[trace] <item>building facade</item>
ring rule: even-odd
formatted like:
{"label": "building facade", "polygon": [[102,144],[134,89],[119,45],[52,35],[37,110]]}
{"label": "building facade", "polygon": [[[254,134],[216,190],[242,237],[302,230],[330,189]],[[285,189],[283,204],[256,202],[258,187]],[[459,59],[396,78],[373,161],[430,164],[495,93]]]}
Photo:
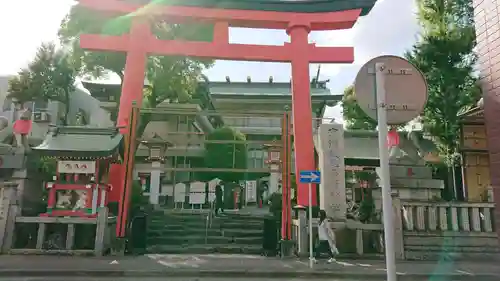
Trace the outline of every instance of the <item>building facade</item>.
{"label": "building facade", "polygon": [[[500,204],[500,109],[500,1],[494,0],[473,0],[474,8],[474,16],[477,40],[478,65],[480,73],[484,102],[484,118],[487,134],[487,143],[489,159],[491,184],[493,191],[494,202],[498,205]],[[500,223],[500,208],[495,208],[495,221],[497,225]],[[500,229],[497,229],[497,233],[500,233]]]}

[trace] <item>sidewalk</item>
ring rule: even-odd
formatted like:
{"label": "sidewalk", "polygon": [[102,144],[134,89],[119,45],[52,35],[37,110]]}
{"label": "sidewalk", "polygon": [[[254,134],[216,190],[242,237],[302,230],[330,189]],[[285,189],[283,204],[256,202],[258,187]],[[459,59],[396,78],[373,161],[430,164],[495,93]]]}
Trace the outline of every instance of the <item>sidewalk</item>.
{"label": "sidewalk", "polygon": [[[324,262],[316,263],[313,270],[309,269],[308,260],[268,258],[259,256],[239,255],[150,255],[134,257],[106,257],[102,258],[82,257],[32,256],[0,256],[0,277],[67,277],[74,276],[107,277],[187,277],[250,278],[331,278],[357,280],[385,280],[385,264],[381,261],[340,261],[330,264]],[[398,280],[428,280],[432,276],[438,280],[470,280],[474,278],[481,281],[500,280],[500,266],[496,263],[465,263],[443,262],[401,262],[397,264]]]}

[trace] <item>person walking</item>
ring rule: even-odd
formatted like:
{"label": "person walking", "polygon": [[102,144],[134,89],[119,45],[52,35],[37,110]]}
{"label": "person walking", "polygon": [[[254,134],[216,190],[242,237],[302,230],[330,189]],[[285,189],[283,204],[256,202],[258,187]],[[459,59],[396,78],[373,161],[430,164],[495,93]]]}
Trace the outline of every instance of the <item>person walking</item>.
{"label": "person walking", "polygon": [[221,212],[224,212],[223,199],[223,192],[221,184],[217,184],[215,191],[215,214],[216,216],[219,214],[219,210]]}
{"label": "person walking", "polygon": [[335,260],[334,255],[338,254],[338,250],[336,246],[335,235],[332,229],[328,225],[328,221],[326,217],[326,213],[324,210],[320,210],[319,215],[318,236],[319,240],[316,246],[315,251],[315,256],[314,261],[316,262],[320,257],[322,253],[327,253],[329,258],[328,263],[334,262]]}

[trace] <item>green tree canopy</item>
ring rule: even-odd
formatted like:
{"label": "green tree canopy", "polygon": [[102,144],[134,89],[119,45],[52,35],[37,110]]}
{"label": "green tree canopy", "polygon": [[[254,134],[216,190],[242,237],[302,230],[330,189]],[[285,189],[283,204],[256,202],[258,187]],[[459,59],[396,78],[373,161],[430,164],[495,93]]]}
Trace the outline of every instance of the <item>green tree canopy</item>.
{"label": "green tree canopy", "polygon": [[344,90],[344,95],[342,100],[343,116],[346,123],[346,128],[352,130],[375,130],[377,126],[377,122],[368,116],[361,108],[358,104],[356,98],[354,91],[354,87],[351,85]]}
{"label": "green tree canopy", "polygon": [[68,116],[70,96],[75,89],[74,85],[76,74],[69,56],[62,49],[57,49],[53,43],[44,43],[39,48],[34,59],[29,64],[26,68],[21,69],[16,76],[9,80],[8,97],[13,98],[22,104],[29,101],[35,101],[39,100],[48,101],[48,100],[57,101],[65,104],[65,113],[63,117],[63,121],[66,125]]}
{"label": "green tree canopy", "polygon": [[[84,34],[95,34],[118,35],[126,34],[130,29],[133,15],[111,18],[100,14],[79,5],[74,5],[63,21],[59,31],[59,37],[62,44],[71,47],[75,65],[82,75],[91,75],[95,77],[102,77],[107,71],[116,74],[123,80],[126,54],[121,52],[103,52],[82,50],[79,45],[79,35]],[[145,78],[149,81],[149,88],[144,91],[144,106],[153,108],[165,101],[173,103],[180,103],[189,102],[196,91],[203,70],[212,65],[213,61],[193,59],[184,57],[176,57],[150,56],[148,62]],[[181,39],[189,40],[208,41],[212,39],[212,26],[196,24],[170,24],[159,20],[152,23],[152,31],[156,37],[162,40]],[[150,114],[143,114],[139,129],[141,135],[151,118]],[[115,101],[119,101],[119,97],[115,97]]]}
{"label": "green tree canopy", "polygon": [[476,102],[480,98],[480,93],[473,67],[476,60],[473,50],[475,43],[475,33],[473,23],[473,9],[471,0],[417,0],[419,21],[422,28],[421,38],[405,56],[412,63],[422,71],[427,80],[429,93],[428,100],[422,116],[423,129],[436,140],[440,154],[446,158],[449,165],[454,163],[454,156],[458,149],[460,136],[460,122],[458,114],[462,108]]}
{"label": "green tree canopy", "polygon": [[[229,127],[222,127],[215,130],[206,137],[208,141],[205,145],[205,165],[208,168],[223,169],[247,169],[247,150],[245,142],[246,138],[243,134]],[[209,178],[218,178],[225,182],[237,182],[240,180],[244,179],[244,172],[236,172],[229,171],[225,172],[210,172]],[[215,141],[224,141],[219,144]]]}

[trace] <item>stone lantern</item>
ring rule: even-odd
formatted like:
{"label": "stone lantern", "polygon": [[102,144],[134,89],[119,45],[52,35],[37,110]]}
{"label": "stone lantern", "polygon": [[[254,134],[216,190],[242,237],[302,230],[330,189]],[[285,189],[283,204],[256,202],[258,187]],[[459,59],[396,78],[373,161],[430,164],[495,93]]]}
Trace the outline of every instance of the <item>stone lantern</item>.
{"label": "stone lantern", "polygon": [[140,143],[148,147],[149,151],[149,155],[146,160],[151,161],[150,179],[150,183],[149,192],[150,190],[149,200],[151,204],[155,205],[159,204],[160,191],[161,187],[161,162],[163,162],[167,148],[171,146],[171,144],[155,134],[152,139],[140,141],[142,142]]}
{"label": "stone lantern", "polygon": [[282,146],[277,140],[273,140],[270,144],[264,144],[264,148],[268,151],[268,157],[265,163],[269,165],[270,172],[269,185],[269,195],[279,190],[279,185],[281,170],[281,154]]}

